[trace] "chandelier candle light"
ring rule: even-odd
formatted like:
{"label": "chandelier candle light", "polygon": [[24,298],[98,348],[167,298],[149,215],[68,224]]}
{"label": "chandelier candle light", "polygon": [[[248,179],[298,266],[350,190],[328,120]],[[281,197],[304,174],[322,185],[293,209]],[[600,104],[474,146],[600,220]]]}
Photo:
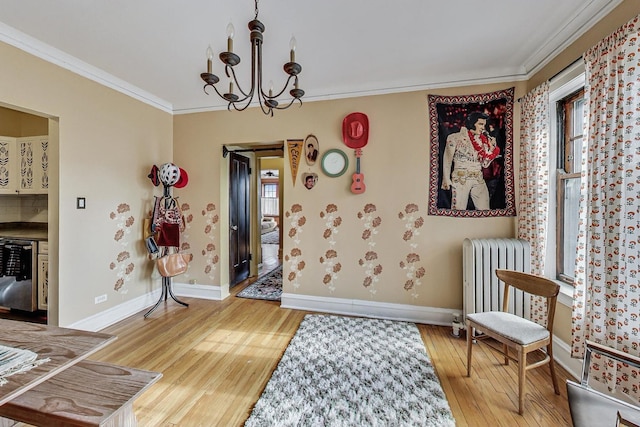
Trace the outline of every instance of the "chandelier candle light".
{"label": "chandelier candle light", "polygon": [[[225,65],[225,73],[229,79],[229,92],[222,94],[215,85],[221,80],[212,71],[213,50],[210,45],[207,50],[207,72],[200,75],[205,84],[203,90],[208,96],[207,87],[211,86],[219,96],[228,102],[228,110],[232,107],[238,111],[243,111],[250,105],[256,92],[260,106],[264,114],[273,116],[273,109],[288,109],[296,100],[302,105],[301,99],[304,94],[303,90],[299,88],[298,74],[302,71],[301,65],[295,62],[296,38],[292,37],[290,43],[290,62],[285,63],[283,68],[288,77],[284,86],[279,93],[273,95],[273,82],[269,83],[268,93],[265,93],[262,78],[262,50],[263,34],[265,27],[258,19],[258,0],[255,0],[255,18],[247,24],[250,31],[251,51],[251,87],[248,93],[243,90],[238,82],[234,67],[240,63],[240,57],[233,52],[233,38],[235,30],[231,22],[227,27],[227,51],[219,53],[219,58]],[[288,93],[293,97],[288,104],[281,106],[276,99],[288,88],[293,78],[293,87]],[[234,93],[234,83],[240,95]]]}

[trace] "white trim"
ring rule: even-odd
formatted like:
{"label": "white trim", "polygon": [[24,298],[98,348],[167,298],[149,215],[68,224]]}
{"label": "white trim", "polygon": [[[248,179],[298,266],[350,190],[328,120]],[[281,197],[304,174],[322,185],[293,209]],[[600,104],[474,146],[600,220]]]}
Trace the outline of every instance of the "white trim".
{"label": "white trim", "polygon": [[444,326],[451,326],[454,316],[462,316],[461,310],[447,309],[419,306],[404,304],[380,303],[363,300],[311,296],[287,293],[282,293],[281,308],[331,313],[393,320],[406,321]]}
{"label": "white trim", "polygon": [[560,291],[558,295],[558,302],[568,307],[573,307],[573,287],[567,283],[556,280],[556,281],[560,286]]}
{"label": "white trim", "polygon": [[[577,61],[553,79],[549,84],[549,117],[550,121],[549,132],[549,159],[548,163],[549,167],[549,221],[547,231],[547,240],[554,244],[547,244],[547,249],[545,257],[545,269],[544,276],[552,278],[556,277],[557,268],[556,261],[555,245],[557,224],[556,225],[557,195],[556,187],[558,139],[557,132],[558,127],[557,118],[557,101],[567,96],[585,86],[585,74],[583,61]],[[567,304],[567,296],[572,292],[563,291],[561,286],[561,293],[559,297],[559,301],[568,306],[572,306],[572,294],[571,299]]]}
{"label": "white trim", "polygon": [[[304,103],[310,102],[399,93],[481,85],[485,85],[528,80],[622,2],[622,0],[590,0],[561,28],[546,41],[523,65],[520,72],[505,72],[498,75],[475,78],[461,78],[445,81],[435,81],[423,84],[408,84],[404,86],[375,89],[366,89],[355,91],[317,95],[306,95]],[[204,107],[188,107],[174,108],[173,104],[85,62],[24,33],[0,21],[0,40],[23,51],[138,100],[173,115],[225,110],[229,107],[225,103]],[[557,39],[565,40],[562,45],[552,50],[551,47]],[[252,106],[258,106],[256,101]]]}
{"label": "white trim", "polygon": [[[66,326],[69,328],[90,331],[94,332],[99,331],[120,321],[139,313],[143,310],[152,307],[161,297],[161,287],[151,292],[113,307],[101,312]],[[210,300],[221,300],[221,290],[220,286],[212,286],[180,283],[173,282],[172,289],[175,295]]]}
{"label": "white trim", "polygon": [[[543,68],[589,30],[597,23],[606,16],[624,0],[593,0],[584,3],[583,8],[577,12],[573,19],[568,20],[565,25],[549,38],[547,42],[540,47],[537,52],[528,59],[524,64],[530,78]],[[565,40],[562,44],[553,49],[550,48],[555,40]],[[591,16],[589,20],[585,20],[585,16]],[[599,7],[594,15],[592,11]]]}
{"label": "white trim", "polygon": [[155,304],[161,296],[161,288],[118,305],[76,322],[69,325],[60,325],[69,328],[96,332],[127,318]]}
{"label": "white trim", "polygon": [[222,292],[220,286],[214,286],[193,284],[177,283],[173,282],[173,289],[175,296],[181,296],[190,297],[208,300],[222,300]]}
{"label": "white trim", "polygon": [[553,338],[553,346],[554,360],[568,372],[572,376],[579,381],[581,377],[583,363],[582,359],[572,358],[571,355],[571,349],[569,345],[554,335]]}
{"label": "white trim", "polygon": [[173,110],[172,104],[160,98],[106,72],[36,39],[12,27],[0,22],[0,41],[4,42],[39,58],[79,75],[124,94],[165,112],[172,114]]}

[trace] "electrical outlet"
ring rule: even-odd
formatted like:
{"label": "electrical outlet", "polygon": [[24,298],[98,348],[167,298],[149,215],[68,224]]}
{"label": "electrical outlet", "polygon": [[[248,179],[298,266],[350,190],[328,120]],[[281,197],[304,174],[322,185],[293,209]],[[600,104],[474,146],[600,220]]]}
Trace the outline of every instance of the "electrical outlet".
{"label": "electrical outlet", "polygon": [[107,294],[105,294],[95,297],[95,304],[99,304],[104,302],[107,301]]}
{"label": "electrical outlet", "polygon": [[189,282],[189,284],[196,284],[196,279],[190,279]]}

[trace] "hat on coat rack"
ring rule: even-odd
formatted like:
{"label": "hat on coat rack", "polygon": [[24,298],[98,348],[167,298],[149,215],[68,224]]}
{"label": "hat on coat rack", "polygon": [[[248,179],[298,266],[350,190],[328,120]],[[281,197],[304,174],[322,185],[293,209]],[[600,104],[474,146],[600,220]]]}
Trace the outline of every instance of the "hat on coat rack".
{"label": "hat on coat rack", "polygon": [[366,114],[359,112],[355,112],[348,115],[344,118],[342,127],[343,141],[348,147],[355,148],[360,148],[366,145],[368,141],[369,127],[369,122]]}
{"label": "hat on coat rack", "polygon": [[174,185],[177,188],[181,188],[185,187],[188,183],[188,176],[187,172],[183,169],[179,168],[180,173],[178,179]]}
{"label": "hat on coat rack", "polygon": [[175,164],[171,163],[166,163],[160,166],[160,179],[162,183],[166,186],[173,186],[177,182],[180,177],[180,170]]}
{"label": "hat on coat rack", "polygon": [[158,173],[159,170],[157,166],[153,165],[150,172],[148,176],[153,184],[154,186],[158,186],[160,183],[160,181]]}

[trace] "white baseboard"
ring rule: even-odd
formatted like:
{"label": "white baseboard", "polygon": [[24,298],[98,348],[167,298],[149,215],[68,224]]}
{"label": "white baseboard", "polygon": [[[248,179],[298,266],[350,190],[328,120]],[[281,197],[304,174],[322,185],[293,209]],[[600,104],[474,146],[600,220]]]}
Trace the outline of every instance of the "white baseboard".
{"label": "white baseboard", "polygon": [[574,377],[578,381],[580,380],[582,373],[583,360],[574,358],[571,357],[571,349],[570,345],[553,335],[553,346],[554,360]]}
{"label": "white baseboard", "polygon": [[95,332],[103,329],[154,305],[161,296],[161,290],[160,288],[146,294],[118,305],[69,325],[64,326],[70,328]]}
{"label": "white baseboard", "polygon": [[446,326],[451,325],[454,315],[462,315],[460,310],[438,308],[401,304],[372,302],[361,300],[311,296],[283,293],[281,301],[281,308],[294,309],[348,315],[395,320]]}
{"label": "white baseboard", "polygon": [[192,284],[178,283],[174,283],[172,288],[175,295],[210,300],[222,300],[222,290],[220,286],[215,286]]}
{"label": "white baseboard", "polygon": [[[161,297],[161,287],[153,291],[132,300],[130,300],[67,326],[65,327],[76,329],[96,332],[138,313],[144,309],[152,307]],[[174,282],[172,286],[173,295],[180,296],[211,300],[221,300],[221,290],[220,286],[212,286],[193,284],[178,283]]]}

